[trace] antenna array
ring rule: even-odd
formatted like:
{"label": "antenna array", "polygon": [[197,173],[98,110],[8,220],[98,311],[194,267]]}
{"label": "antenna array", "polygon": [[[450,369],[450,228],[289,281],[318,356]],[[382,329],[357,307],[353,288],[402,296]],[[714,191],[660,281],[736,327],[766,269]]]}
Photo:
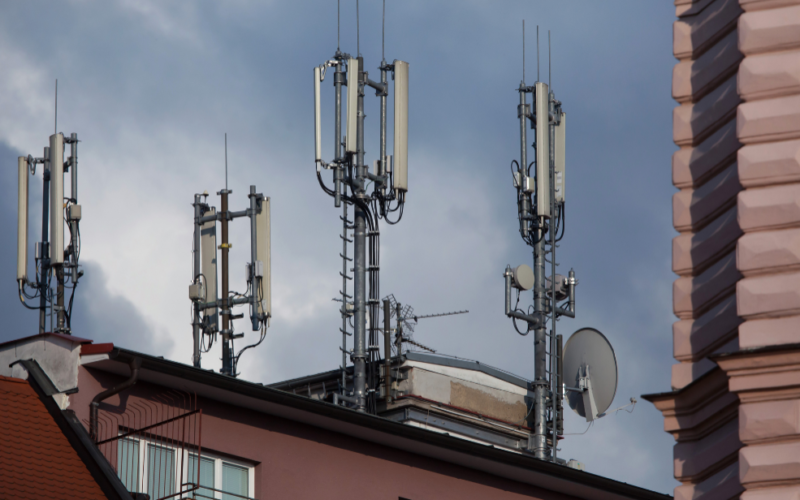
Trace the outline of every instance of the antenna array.
{"label": "antenna array", "polygon": [[[31,155],[18,157],[18,226],[17,281],[20,300],[26,308],[39,310],[39,333],[44,333],[47,329],[48,308],[50,312],[50,331],[70,335],[74,295],[79,279],[83,274],[79,267],[81,207],[78,203],[78,136],[74,132],[67,137],[57,132],[49,137],[49,147],[45,147],[43,156],[37,159]],[[42,237],[35,247],[35,264],[36,274],[34,279],[28,278],[28,224],[29,202],[29,175],[35,175],[37,164],[43,164]],[[64,174],[70,174],[70,197],[64,197]],[[64,234],[65,221],[69,232],[68,244],[65,249]],[[25,298],[32,300],[39,299],[39,307],[27,305]],[[70,157],[64,162],[65,146],[70,144]],[[66,291],[71,289],[68,306],[65,302]],[[54,276],[56,282],[54,291],[51,284]]]}
{"label": "antenna array", "polygon": [[[560,380],[562,336],[556,333],[556,324],[560,316],[575,318],[575,288],[577,281],[571,269],[567,278],[556,273],[556,250],[565,230],[565,137],[566,115],[548,83],[538,81],[532,86],[527,86],[523,78],[518,89],[520,100],[517,110],[520,126],[520,160],[512,160],[512,172],[518,210],[519,232],[524,242],[533,248],[534,270],[524,264],[515,268],[507,267],[505,273],[505,312],[514,322],[515,328],[522,336],[534,331],[534,358],[535,372],[534,383],[533,433],[527,449],[540,459],[556,460],[558,436],[563,435],[563,385]],[[519,292],[533,288],[533,313],[527,313],[519,308]],[[528,163],[528,121],[535,134],[533,162]],[[512,288],[517,288],[517,303],[512,306]],[[517,329],[517,319],[526,323],[524,330]],[[538,30],[537,26],[537,80],[538,76]],[[533,107],[528,104],[528,95],[532,95]]]}
{"label": "antenna array", "polygon": [[[256,186],[250,185],[249,208],[241,211],[231,211],[228,204],[231,191],[227,189],[227,139],[226,135],[226,188],[217,193],[220,197],[220,211],[207,203],[208,192],[194,195],[193,281],[189,288],[189,297],[193,305],[193,366],[201,367],[201,354],[209,351],[220,335],[222,343],[222,373],[233,377],[237,376],[237,364],[243,352],[260,344],[265,339],[271,316],[270,245],[270,198],[256,192]],[[246,266],[247,290],[242,294],[229,290],[229,251],[232,246],[228,236],[229,222],[242,217],[250,218],[250,246],[251,260]],[[235,334],[233,324],[234,320],[243,318],[243,314],[236,315],[232,312],[234,307],[248,305],[252,331],[261,331],[259,341],[245,347],[234,355],[234,339],[244,338],[244,333]],[[221,280],[222,294],[218,297],[217,278],[217,249],[221,250]],[[221,225],[221,244],[217,246],[217,222]],[[222,318],[221,329],[219,322],[220,314]]]}
{"label": "antenna array", "polygon": [[[379,222],[382,218],[389,224],[396,224],[402,217],[408,185],[407,170],[408,128],[408,63],[396,59],[390,64],[383,58],[379,67],[380,81],[371,80],[359,53],[354,57],[337,49],[333,58],[314,69],[315,164],[318,181],[323,190],[334,199],[334,205],[339,209],[344,201],[343,217],[343,287],[341,291],[343,374],[341,399],[353,405],[358,411],[375,413],[377,409],[379,349],[378,345],[379,327]],[[335,92],[334,152],[332,162],[323,160],[322,147],[321,87],[328,68],[334,68],[333,81]],[[365,122],[364,103],[367,87],[373,88],[380,100],[380,131],[379,154],[371,172],[365,161]],[[390,90],[389,73],[393,79],[394,114],[393,135],[393,155],[387,155],[387,107]],[[354,365],[353,394],[345,394],[344,366],[348,352]],[[352,352],[347,350],[348,320],[353,321],[354,346]],[[333,172],[333,189],[326,186],[321,174],[322,168]],[[353,257],[348,256],[349,231],[352,231]],[[354,207],[353,221],[348,220],[347,205]],[[347,293],[347,281],[353,281],[353,295]],[[350,261],[352,265],[353,276],[347,275]],[[343,110],[346,131],[342,135]],[[367,340],[367,317],[369,317],[369,336]],[[344,111],[342,101],[343,93],[345,98]]]}

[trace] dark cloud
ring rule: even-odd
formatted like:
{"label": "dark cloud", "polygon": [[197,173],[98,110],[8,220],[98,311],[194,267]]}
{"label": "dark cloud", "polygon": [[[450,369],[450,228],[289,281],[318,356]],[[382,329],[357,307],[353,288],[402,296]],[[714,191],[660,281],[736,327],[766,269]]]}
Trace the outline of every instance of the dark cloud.
{"label": "dark cloud", "polygon": [[[410,191],[403,222],[382,231],[381,295],[392,293],[422,314],[469,308],[469,315],[429,320],[417,327],[417,340],[446,353],[479,360],[530,377],[533,371],[531,339],[519,337],[503,314],[502,272],[507,264],[531,263],[531,252],[519,238],[508,162],[518,154],[517,86],[521,77],[521,16],[528,20],[527,82],[535,80],[535,24],[541,24],[541,78],[548,81],[547,30],[552,28],[554,89],[568,114],[567,231],[558,253],[562,272],[574,267],[578,277],[578,319],[559,322],[558,331],[567,335],[585,325],[603,330],[616,348],[621,373],[616,407],[641,394],[668,390],[671,364],[671,194],[671,91],[673,7],[668,2],[594,1],[535,3],[522,0],[499,2],[410,0],[387,3],[386,56],[411,62]],[[315,183],[312,157],[311,68],[334,54],[336,37],[336,2],[168,3],[142,0],[125,4],[98,1],[55,5],[48,15],[28,3],[5,2],[0,9],[0,48],[12,49],[45,79],[61,78],[63,119],[86,140],[81,153],[87,166],[86,198],[145,179],[147,188],[125,193],[130,204],[98,203],[86,208],[86,242],[94,248],[106,243],[107,219],[130,224],[131,209],[171,200],[172,205],[148,221],[160,239],[192,223],[189,203],[194,192],[214,192],[222,186],[222,132],[229,132],[232,188],[238,209],[250,182],[273,197],[273,285],[275,320],[264,345],[242,358],[246,377],[267,382],[335,368],[340,361],[337,304],[329,300],[339,291],[340,214]],[[146,254],[143,237],[135,245],[119,243],[119,256],[98,252],[94,266],[90,262],[76,301],[75,325],[97,337],[150,353],[167,349],[160,339],[188,339],[188,305],[183,284],[164,280],[159,289],[175,287],[160,315],[132,304],[131,283],[107,283],[101,273],[117,276],[121,263],[143,255],[156,272],[188,265],[189,238]],[[671,437],[663,431],[663,418],[649,403],[600,421],[585,435],[568,437],[561,453],[585,462],[589,471],[662,491],[673,488]],[[36,318],[15,303],[13,244],[0,250],[7,323],[4,339],[35,328]],[[372,73],[380,59],[380,2],[361,2],[361,50]],[[15,152],[2,150],[3,227],[13,231]],[[342,1],[342,49],[355,53],[355,1]],[[367,158],[376,157],[376,102],[367,102]],[[244,263],[245,236],[234,227],[232,262]],[[36,118],[43,143],[53,124],[48,114]],[[219,367],[218,350],[205,356],[204,367]],[[567,432],[582,433],[585,424],[572,418]],[[183,345],[172,356],[187,363],[189,353]],[[219,144],[209,161],[207,143]],[[183,330],[155,326],[177,322]]]}

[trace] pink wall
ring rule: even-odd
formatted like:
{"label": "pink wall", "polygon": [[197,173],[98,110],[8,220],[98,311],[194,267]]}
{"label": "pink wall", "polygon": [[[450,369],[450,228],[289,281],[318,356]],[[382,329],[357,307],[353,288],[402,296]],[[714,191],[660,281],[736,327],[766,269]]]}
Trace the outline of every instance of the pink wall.
{"label": "pink wall", "polygon": [[[739,20],[739,49],[744,55],[738,77],[738,92],[744,102],[737,109],[737,137],[743,145],[738,154],[739,174],[744,190],[738,194],[738,214],[744,235],[739,239],[736,251],[737,267],[745,277],[737,284],[737,309],[744,322],[739,328],[740,345],[744,350],[800,343],[800,139],[800,0],[740,0],[745,10]],[[776,350],[762,349],[718,361],[730,378],[729,387],[739,396],[739,437],[744,446],[739,453],[739,477],[744,488],[743,499],[800,498],[800,448],[797,443],[800,429],[800,357],[789,348]]]}
{"label": "pink wall", "polygon": [[[773,350],[769,347],[800,343],[800,0],[675,0],[674,53],[678,61],[673,70],[673,96],[679,104],[673,112],[673,139],[680,149],[673,155],[673,184],[680,190],[673,196],[673,224],[679,234],[673,241],[673,271],[679,276],[673,287],[673,308],[678,319],[673,328],[674,357],[680,362],[672,367],[672,393],[649,397],[665,415],[665,429],[676,437],[674,475],[683,484],[675,489],[675,498],[729,498],[739,496],[744,499],[800,498],[800,446],[800,356],[789,348]],[[729,357],[719,354],[743,350]]]}

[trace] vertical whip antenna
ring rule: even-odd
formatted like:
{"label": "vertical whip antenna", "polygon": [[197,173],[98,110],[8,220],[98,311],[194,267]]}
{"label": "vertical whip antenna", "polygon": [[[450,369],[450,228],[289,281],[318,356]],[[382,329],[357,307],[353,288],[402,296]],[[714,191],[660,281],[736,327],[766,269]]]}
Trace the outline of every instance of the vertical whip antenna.
{"label": "vertical whip antenna", "polygon": [[548,30],[548,85],[552,90],[552,76],[551,51],[550,30]]}
{"label": "vertical whip antenna", "polygon": [[539,81],[540,77],[539,70],[540,66],[539,49],[539,26],[537,25],[536,35],[537,43],[536,48],[537,46],[537,82]]}
{"label": "vertical whip antenna", "polygon": [[341,51],[340,50],[340,0],[337,0],[337,52]]}
{"label": "vertical whip antenna", "polygon": [[225,189],[227,192],[228,188],[228,171],[227,150],[227,133],[225,133],[225,185]]}
{"label": "vertical whip antenna", "polygon": [[523,79],[523,83],[525,80],[525,21],[523,18],[522,23],[522,59]]}
{"label": "vertical whip antenna", "polygon": [[357,57],[361,57],[360,50],[360,28],[359,7],[359,0],[356,0],[357,14]]}
{"label": "vertical whip antenna", "polygon": [[55,119],[54,130],[54,134],[57,134],[57,103],[58,87],[57,83],[58,81],[56,78],[55,85]]}
{"label": "vertical whip antenna", "polygon": [[386,4],[385,0],[383,0],[383,5],[382,26],[382,62],[385,62],[385,8]]}

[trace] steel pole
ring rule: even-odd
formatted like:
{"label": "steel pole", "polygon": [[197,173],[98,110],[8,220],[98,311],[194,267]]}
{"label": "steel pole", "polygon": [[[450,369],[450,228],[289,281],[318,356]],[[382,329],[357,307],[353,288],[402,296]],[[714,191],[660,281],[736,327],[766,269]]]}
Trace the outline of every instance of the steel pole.
{"label": "steel pole", "polygon": [[251,257],[250,273],[251,285],[251,320],[253,332],[259,330],[259,324],[257,304],[258,294],[258,279],[256,275],[257,247],[257,226],[256,222],[257,212],[257,200],[258,196],[256,192],[256,186],[251,184],[249,193],[250,203]]}
{"label": "steel pole", "polygon": [[[57,287],[56,291],[57,325],[56,331],[63,333],[65,332],[65,320],[64,297],[64,271],[63,264],[56,266],[55,273],[56,271]],[[59,251],[57,248],[56,251]]]}
{"label": "steel pole", "polygon": [[40,295],[40,306],[39,333],[44,333],[46,328],[47,306],[47,278],[50,272],[49,261],[50,263],[48,245],[49,231],[49,186],[50,180],[49,147],[44,147],[43,190],[42,229],[42,242],[40,252],[40,270],[38,278],[39,282],[38,284]]}
{"label": "steel pole", "polygon": [[[200,266],[200,228],[201,226],[199,221],[201,216],[201,195],[195,193],[193,207],[194,207],[193,260],[193,283],[197,284],[201,273]],[[200,304],[201,300],[205,302],[207,294],[200,300],[195,300],[193,306],[193,354],[192,359],[194,368],[201,368],[200,337]],[[205,286],[208,286],[206,281]]]}
{"label": "steel pole", "polygon": [[[558,406],[555,401],[557,392],[556,385],[558,381],[556,375],[558,368],[558,357],[556,337],[557,310],[556,295],[556,224],[552,223],[550,234],[551,289],[550,300],[551,321],[550,344],[550,398],[552,429],[552,457],[555,462],[557,455],[557,444]],[[549,122],[549,165],[550,193],[551,213],[554,221],[556,216],[555,205],[555,175],[554,171],[555,163],[555,101],[554,94],[550,91],[549,98],[549,114],[551,118]]]}
{"label": "steel pole", "polygon": [[[387,175],[386,152],[387,117],[388,74],[386,68],[386,63],[384,59],[381,65],[381,82],[384,86],[384,91],[380,97],[380,155],[379,159],[380,171],[376,172],[377,175]],[[383,185],[382,192],[385,193],[388,182]]]}
{"label": "steel pole", "polygon": [[[534,331],[534,365],[535,369],[534,384],[534,398],[535,402],[534,415],[534,435],[528,446],[536,458],[545,460],[548,455],[546,439],[546,403],[548,388],[546,374],[547,370],[546,347],[546,322],[542,321]],[[536,230],[536,243],[534,247],[534,309],[536,316],[544,318],[546,298],[545,275],[545,244],[543,230],[546,218],[539,218],[540,225]]]}
{"label": "steel pole", "polygon": [[387,407],[391,404],[392,400],[391,389],[392,384],[391,375],[391,328],[390,318],[391,314],[390,303],[388,299],[383,301],[384,317],[384,370],[385,392],[385,399]]}
{"label": "steel pole", "polygon": [[222,268],[221,272],[222,286],[222,338],[223,364],[221,373],[231,376],[233,376],[232,350],[231,346],[232,338],[232,332],[230,318],[229,289],[229,260],[228,225],[228,198],[229,190],[221,190],[221,237],[222,241],[221,245]]}
{"label": "steel pole", "polygon": [[[78,204],[78,137],[76,133],[72,133],[70,137],[71,159],[71,199],[74,204]],[[77,232],[78,222],[70,220],[70,228],[73,266],[71,271],[73,286],[78,280],[78,247]]]}
{"label": "steel pole", "polygon": [[[354,346],[352,358],[354,365],[354,395],[356,399],[356,410],[363,413],[366,408],[366,260],[366,220],[367,214],[361,204],[355,204],[354,231],[354,317],[355,321],[354,336]],[[355,169],[356,173],[355,198],[362,201],[364,197],[364,185],[365,169],[363,164],[364,150],[364,122],[363,99],[364,93],[363,72],[359,72],[357,140],[357,148]],[[359,67],[363,67],[363,59],[359,57]]]}

